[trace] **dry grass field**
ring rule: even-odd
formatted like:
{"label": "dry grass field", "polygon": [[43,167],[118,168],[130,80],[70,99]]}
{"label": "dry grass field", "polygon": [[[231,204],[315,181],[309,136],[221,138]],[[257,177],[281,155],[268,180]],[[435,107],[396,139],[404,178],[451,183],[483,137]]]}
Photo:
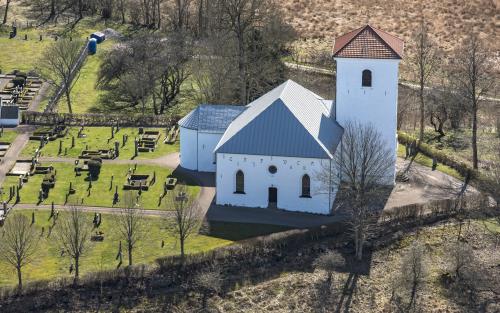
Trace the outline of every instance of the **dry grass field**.
{"label": "dry grass field", "polygon": [[280,0],[285,14],[285,19],[295,28],[304,44],[304,40],[319,49],[331,49],[335,37],[368,23],[382,29],[399,37],[405,41],[406,46],[411,45],[412,34],[419,26],[421,11],[430,25],[430,32],[443,50],[450,51],[458,45],[463,38],[473,29],[489,42],[499,58],[500,42],[498,34],[500,29],[500,0],[434,0],[430,1],[410,0],[359,0]]}

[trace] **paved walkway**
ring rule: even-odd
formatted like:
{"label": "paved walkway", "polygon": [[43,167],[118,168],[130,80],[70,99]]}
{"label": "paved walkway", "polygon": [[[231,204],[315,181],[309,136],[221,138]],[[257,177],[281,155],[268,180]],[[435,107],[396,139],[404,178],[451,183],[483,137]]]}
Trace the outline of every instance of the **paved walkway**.
{"label": "paved walkway", "polygon": [[35,127],[34,126],[30,126],[22,125],[24,126],[19,126],[15,129],[18,131],[18,134],[14,141],[11,144],[5,155],[0,162],[0,186],[5,179],[6,175],[14,165],[21,152],[27,143],[29,139],[30,134],[34,131]]}

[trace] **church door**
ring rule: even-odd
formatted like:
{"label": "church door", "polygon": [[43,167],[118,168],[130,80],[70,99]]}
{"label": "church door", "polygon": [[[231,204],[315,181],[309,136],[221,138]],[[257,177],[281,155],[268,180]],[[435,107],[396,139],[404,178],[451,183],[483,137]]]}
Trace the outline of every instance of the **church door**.
{"label": "church door", "polygon": [[277,203],[277,192],[278,192],[277,188],[273,187],[270,187],[269,190],[269,196],[268,200],[269,202],[269,206],[275,207]]}

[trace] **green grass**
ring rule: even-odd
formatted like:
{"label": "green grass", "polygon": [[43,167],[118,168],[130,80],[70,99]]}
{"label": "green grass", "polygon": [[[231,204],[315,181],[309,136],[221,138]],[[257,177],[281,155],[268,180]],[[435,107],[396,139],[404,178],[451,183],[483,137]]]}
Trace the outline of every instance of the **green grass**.
{"label": "green grass", "polygon": [[[79,79],[75,82],[71,92],[72,106],[73,113],[85,113],[95,111],[99,106],[100,98],[104,96],[106,92],[95,87],[96,81],[97,83],[99,69],[106,51],[110,49],[114,43],[112,40],[107,40],[98,45],[97,53],[94,55],[89,55],[86,60],[80,71]],[[68,112],[67,102],[66,97],[62,97],[58,104],[58,112],[64,113]]]}
{"label": "green grass", "polygon": [[14,141],[18,134],[16,130],[14,129],[4,129],[3,131],[3,135],[0,136],[0,142],[7,142],[11,143]]}
{"label": "green grass", "polygon": [[[69,276],[69,268],[71,261],[67,256],[61,257],[61,249],[53,234],[47,237],[49,226],[53,224],[49,217],[50,210],[35,210],[35,226],[40,234],[37,252],[33,262],[23,269],[24,281],[29,281]],[[81,261],[81,274],[102,270],[117,268],[118,262],[115,258],[118,252],[119,240],[123,241],[114,225],[116,225],[116,215],[102,214],[102,223],[98,230],[103,232],[105,239],[101,242],[90,241],[88,251]],[[135,264],[144,264],[153,263],[156,258],[180,253],[180,247],[167,226],[168,222],[160,218],[147,217],[146,222],[148,231],[144,240],[138,242],[133,255]],[[197,253],[210,250],[218,247],[230,244],[230,241],[203,235],[195,235],[186,242],[187,253]],[[13,285],[17,283],[15,271],[7,264],[0,260],[0,285]],[[32,210],[18,210],[23,214],[31,219]],[[126,250],[123,248],[123,267],[127,264]],[[93,220],[93,213],[88,213],[89,223]],[[60,212],[59,218],[64,217],[65,212]],[[46,230],[42,236],[42,226]],[[161,248],[161,240],[166,244]]]}
{"label": "green grass", "polygon": [[[454,169],[446,165],[439,163],[436,169],[437,170],[444,173],[454,177],[460,180],[464,180],[464,177]],[[432,160],[431,158],[426,156],[421,153],[418,153],[414,160],[417,163],[424,166],[432,168]],[[404,145],[400,144],[398,146],[398,156],[404,158],[405,156],[405,149]]]}
{"label": "green grass", "polygon": [[489,218],[482,221],[483,226],[487,228],[490,232],[494,232],[498,234],[500,234],[500,225],[497,219],[493,218]]}
{"label": "green grass", "polygon": [[[43,201],[42,204],[49,204],[53,202],[56,204],[65,204],[70,181],[77,192],[69,198],[67,203],[77,203],[83,205],[109,207],[113,206],[113,196],[117,185],[118,191],[121,200],[124,194],[123,185],[126,181],[128,169],[134,166],[126,164],[121,165],[115,164],[103,164],[98,181],[93,181],[90,195],[88,195],[88,188],[89,184],[85,172],[80,176],[75,176],[73,164],[67,163],[54,163],[53,165],[57,172],[55,187],[50,190],[48,198]],[[142,192],[141,201],[143,208],[148,209],[169,210],[166,204],[169,194],[164,198],[159,206],[159,198],[163,191],[163,183],[172,172],[166,168],[148,165],[137,165],[136,174],[148,174],[152,176],[155,171],[156,175],[156,183],[149,187],[149,190]],[[32,204],[37,204],[39,192],[44,175],[38,175],[31,176],[21,190],[21,203]],[[194,195],[198,195],[200,188],[190,181],[185,177],[177,177],[181,181],[185,181],[190,185],[188,190]],[[4,183],[4,192],[8,191],[9,186],[17,184],[18,178],[13,176],[8,176]],[[110,191],[111,181],[111,176],[114,176],[113,188]],[[121,202],[114,206],[122,206]]]}
{"label": "green grass", "polygon": [[4,35],[0,37],[0,68],[4,74],[17,69],[26,72],[35,69],[44,51],[53,41],[48,39],[41,42],[32,35],[27,41],[21,39],[21,35],[13,39],[9,39]]}
{"label": "green grass", "polygon": [[[86,134],[86,138],[77,138],[79,127],[74,127],[69,130],[68,135],[61,139],[51,141],[41,149],[42,156],[49,157],[58,157],[77,158],[86,147],[93,150],[114,148],[114,141],[120,142],[119,159],[128,160],[132,159],[134,152],[134,138],[139,136],[138,132],[138,128],[121,128],[115,135],[115,137],[108,142],[111,137],[111,127],[89,127],[85,128],[83,133]],[[167,154],[179,151],[179,142],[171,145],[162,143],[166,135],[166,129],[145,129],[148,130],[159,130],[161,137],[154,152],[139,152],[139,156],[135,159],[149,159],[161,157]],[[29,157],[33,156],[36,149],[40,146],[39,141],[31,140],[22,151],[21,155],[24,157]],[[128,140],[125,146],[122,147],[122,141],[123,135],[128,135]],[[63,142],[62,154],[58,155],[59,149],[59,140]],[[75,137],[75,147],[71,148],[72,135]],[[63,153],[65,148],[67,148],[67,154]]]}

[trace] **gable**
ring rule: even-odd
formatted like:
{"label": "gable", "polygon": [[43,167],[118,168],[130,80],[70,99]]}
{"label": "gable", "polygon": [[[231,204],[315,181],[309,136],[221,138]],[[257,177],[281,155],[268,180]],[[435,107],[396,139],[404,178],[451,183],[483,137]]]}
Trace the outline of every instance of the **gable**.
{"label": "gable", "polygon": [[283,102],[281,99],[276,99],[272,104],[268,106],[255,118],[251,120],[226,141],[216,148],[217,153],[282,156],[312,158],[331,158],[331,156],[305,128],[302,124]]}
{"label": "gable", "polygon": [[382,59],[401,59],[403,51],[403,41],[381,30],[374,28],[369,25],[367,25],[336,38],[333,53],[333,57],[346,58],[359,58]]}

